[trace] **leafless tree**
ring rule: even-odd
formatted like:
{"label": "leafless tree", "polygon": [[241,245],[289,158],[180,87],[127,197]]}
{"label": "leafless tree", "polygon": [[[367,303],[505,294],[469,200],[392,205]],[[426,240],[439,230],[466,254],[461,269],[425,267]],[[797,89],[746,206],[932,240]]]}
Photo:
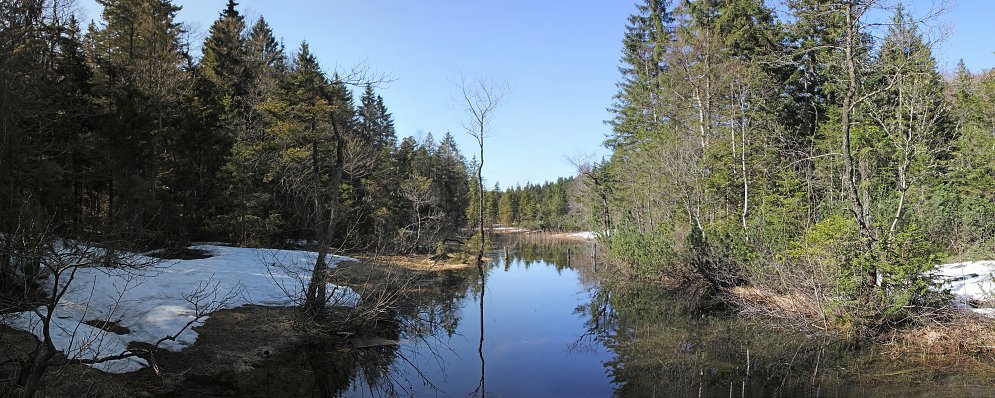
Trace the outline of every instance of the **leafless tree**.
{"label": "leafless tree", "polygon": [[400,190],[405,199],[411,202],[412,210],[415,215],[414,225],[415,233],[414,249],[417,251],[422,241],[423,229],[431,220],[439,218],[439,212],[437,208],[439,197],[434,187],[432,179],[418,175],[414,175],[401,183]]}
{"label": "leafless tree", "polygon": [[[5,313],[12,310],[28,311],[6,318],[5,323],[21,317],[20,324],[29,324],[39,341],[27,352],[15,349],[0,355],[0,362],[12,364],[14,369],[11,380],[5,380],[22,396],[29,397],[40,391],[48,370],[74,364],[92,365],[135,357],[145,357],[156,371],[154,353],[164,343],[175,340],[184,332],[211,313],[223,308],[241,292],[241,285],[225,292],[213,279],[204,281],[182,296],[192,309],[190,321],[170,335],[164,336],[146,348],[128,348],[118,353],[108,354],[101,352],[105,334],[84,332],[83,324],[107,331],[117,326],[112,317],[119,312],[126,293],[134,289],[141,289],[143,284],[168,265],[164,260],[122,250],[110,250],[108,245],[121,243],[98,243],[92,240],[60,238],[49,225],[30,234],[21,234],[20,244],[7,247],[13,251],[9,254],[19,262],[29,262],[31,266],[22,268],[26,273],[21,280],[38,286],[24,290],[23,297],[6,297],[0,310]],[[96,291],[95,281],[90,285],[89,300],[66,302],[67,294],[78,293],[86,281],[77,278],[91,268],[99,270],[96,277],[117,278],[123,282],[116,292]],[[67,324],[59,319],[58,310],[67,306],[73,308],[80,307],[81,317]],[[73,349],[66,349],[57,345],[57,340],[67,335]],[[95,297],[108,295],[116,297],[96,308]]]}
{"label": "leafless tree", "polygon": [[482,171],[484,160],[484,148],[485,140],[492,132],[492,126],[496,111],[504,103],[509,92],[509,86],[481,77],[471,81],[464,76],[460,76],[459,80],[452,82],[457,86],[458,92],[455,99],[458,109],[464,113],[464,119],[461,124],[465,132],[476,139],[479,149],[479,159],[476,172],[477,179],[478,215],[480,241],[475,263],[482,269],[485,244],[484,235],[484,195]]}

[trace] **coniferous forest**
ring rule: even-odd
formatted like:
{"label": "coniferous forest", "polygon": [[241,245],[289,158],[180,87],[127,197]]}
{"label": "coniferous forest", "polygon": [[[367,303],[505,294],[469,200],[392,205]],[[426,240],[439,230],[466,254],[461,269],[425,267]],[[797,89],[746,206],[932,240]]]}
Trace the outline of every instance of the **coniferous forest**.
{"label": "coniferous forest", "polygon": [[[138,273],[158,265],[154,257],[181,258],[189,242],[224,242],[234,247],[313,248],[318,257],[303,273],[289,270],[287,264],[270,264],[269,275],[275,266],[300,281],[299,303],[309,319],[319,319],[338,297],[322,288],[334,260],[329,251],[372,254],[427,253],[445,249],[444,241],[465,239],[473,183],[469,165],[450,133],[398,139],[392,116],[376,89],[388,80],[361,67],[345,71],[325,71],[305,41],[288,51],[263,17],[247,21],[234,1],[228,0],[201,43],[192,43],[191,32],[175,18],[180,7],[167,0],[97,0],[102,9],[99,21],[83,25],[74,14],[76,3],[58,0],[0,0],[0,312],[4,315],[42,305],[40,345],[22,356],[14,348],[2,363],[16,370],[3,376],[4,384],[29,396],[39,389],[47,370],[66,365],[53,360],[63,348],[56,314],[78,288],[77,274],[96,267]],[[185,300],[195,304],[195,321],[233,302],[242,281],[224,296],[213,276],[192,287]],[[133,350],[81,360],[67,353],[71,360],[94,364],[137,356]],[[188,331],[192,323],[169,331],[156,347]],[[293,288],[280,287],[288,297],[298,297]]]}
{"label": "coniferous forest", "polygon": [[[610,359],[596,365],[615,395],[664,392],[743,391],[766,396],[821,390],[823,353],[845,345],[825,366],[838,386],[862,378],[863,342],[888,342],[896,358],[913,351],[938,363],[969,362],[991,378],[992,324],[995,259],[995,69],[969,70],[963,60],[950,72],[940,66],[937,13],[912,11],[897,0],[638,0],[623,27],[615,97],[607,99],[603,158],[570,159],[577,172],[551,181],[489,187],[483,174],[496,112],[507,89],[488,80],[453,82],[467,131],[399,132],[382,95],[393,79],[366,66],[327,69],[306,41],[286,45],[263,16],[253,18],[234,0],[218,3],[218,16],[199,36],[176,17],[181,9],[174,0],[96,0],[102,11],[94,22],[82,23],[72,0],[0,0],[0,396],[58,395],[74,389],[72,377],[123,388],[114,393],[125,397],[154,380],[153,393],[240,395],[278,378],[243,376],[293,363],[293,385],[320,396],[342,396],[358,385],[398,395],[398,367],[414,367],[414,383],[452,394],[403,355],[423,343],[439,364],[449,348],[430,344],[479,332],[479,344],[463,356],[479,360],[480,382],[470,395],[487,396],[485,353],[508,336],[484,337],[493,296],[522,307],[494,311],[503,316],[558,302],[561,297],[525,296],[563,284],[585,302],[567,301],[569,320],[535,310],[553,326],[571,323],[569,352],[582,347]],[[195,329],[216,344],[248,339],[229,373],[202,370],[230,356],[201,353]],[[788,365],[778,346],[758,354],[754,346],[773,330],[795,349]],[[463,154],[454,134],[470,134],[479,146]],[[555,337],[528,335],[508,343],[551,344]],[[874,367],[882,379],[916,372]]]}
{"label": "coniferous forest", "polygon": [[[353,72],[348,77],[322,70],[305,42],[288,52],[262,17],[248,22],[231,1],[210,27],[199,58],[194,60],[187,34],[174,18],[179,8],[168,1],[102,0],[104,23],[83,26],[56,1],[4,1],[2,110],[4,137],[2,149],[2,229],[6,234],[4,254],[17,251],[8,246],[24,240],[15,235],[48,234],[107,242],[118,241],[134,248],[165,246],[193,241],[222,241],[244,246],[272,246],[299,240],[317,240],[327,234],[330,244],[362,250],[410,251],[455,234],[466,224],[470,185],[466,161],[451,136],[397,139],[391,115],[372,80]],[[5,286],[11,265],[5,260]]]}

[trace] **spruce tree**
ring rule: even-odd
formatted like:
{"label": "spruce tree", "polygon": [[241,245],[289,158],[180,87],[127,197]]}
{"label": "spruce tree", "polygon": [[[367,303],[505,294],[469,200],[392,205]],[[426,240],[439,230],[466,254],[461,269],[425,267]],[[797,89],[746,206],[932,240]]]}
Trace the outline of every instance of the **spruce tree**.
{"label": "spruce tree", "polygon": [[659,76],[665,68],[664,57],[671,40],[671,29],[672,15],[667,11],[665,2],[661,0],[646,0],[645,4],[637,5],[638,13],[630,16],[623,41],[623,54],[621,60],[623,66],[619,68],[622,75],[622,82],[618,83],[619,91],[615,97],[615,103],[609,108],[615,116],[608,122],[612,127],[612,132],[604,144],[610,148],[626,148],[655,134],[662,119],[658,102],[663,86]]}
{"label": "spruce tree", "polygon": [[236,9],[237,3],[233,0],[229,0],[225,9],[220,16],[212,25],[203,47],[203,55],[200,62],[204,70],[204,75],[216,85],[218,90],[218,100],[229,113],[234,111],[243,106],[244,96],[248,94],[249,88],[252,83],[251,73],[253,69],[248,65],[249,55],[248,43],[244,36],[245,26],[245,19]]}

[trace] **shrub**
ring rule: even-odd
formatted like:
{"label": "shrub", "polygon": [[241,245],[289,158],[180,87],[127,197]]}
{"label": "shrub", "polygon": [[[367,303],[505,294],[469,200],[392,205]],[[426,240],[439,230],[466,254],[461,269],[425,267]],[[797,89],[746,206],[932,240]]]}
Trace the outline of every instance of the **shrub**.
{"label": "shrub", "polygon": [[678,256],[669,241],[671,234],[669,230],[662,229],[645,233],[639,231],[631,226],[627,226],[619,229],[605,238],[610,256],[632,267],[633,271],[641,274],[646,273],[654,275],[667,275],[673,277],[679,276],[679,270],[675,268]]}

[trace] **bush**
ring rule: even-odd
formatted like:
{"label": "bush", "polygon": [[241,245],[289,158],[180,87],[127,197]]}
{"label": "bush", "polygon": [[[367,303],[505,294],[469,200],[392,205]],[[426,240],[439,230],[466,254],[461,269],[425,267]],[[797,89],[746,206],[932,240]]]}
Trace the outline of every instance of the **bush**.
{"label": "bush", "polygon": [[655,275],[665,275],[673,277],[680,277],[680,271],[675,266],[678,257],[669,240],[671,234],[669,230],[662,229],[643,233],[632,227],[628,226],[619,229],[606,237],[606,241],[609,253],[614,258],[628,265],[637,273]]}
{"label": "bush", "polygon": [[933,311],[946,305],[951,297],[949,291],[942,289],[932,277],[931,273],[939,262],[942,254],[934,244],[930,242],[916,225],[912,225],[897,233],[892,239],[881,242],[874,251],[860,260],[873,263],[864,266],[875,266],[879,276],[879,282],[876,288],[879,322],[887,324],[900,323],[915,319],[921,314]]}
{"label": "bush", "polygon": [[[852,219],[831,215],[810,228],[800,241],[794,242],[783,258],[785,263],[805,268],[790,276],[786,285],[790,289],[792,284],[802,285],[813,284],[830,288],[833,293],[822,305],[828,314],[835,316],[838,324],[848,324],[872,331],[898,326],[918,319],[922,315],[943,307],[951,296],[933,281],[931,274],[943,253],[926,238],[926,234],[915,225],[910,225],[890,237],[886,234],[868,250],[867,241],[858,237],[856,225]],[[876,283],[870,284],[870,275],[877,275]]]}

